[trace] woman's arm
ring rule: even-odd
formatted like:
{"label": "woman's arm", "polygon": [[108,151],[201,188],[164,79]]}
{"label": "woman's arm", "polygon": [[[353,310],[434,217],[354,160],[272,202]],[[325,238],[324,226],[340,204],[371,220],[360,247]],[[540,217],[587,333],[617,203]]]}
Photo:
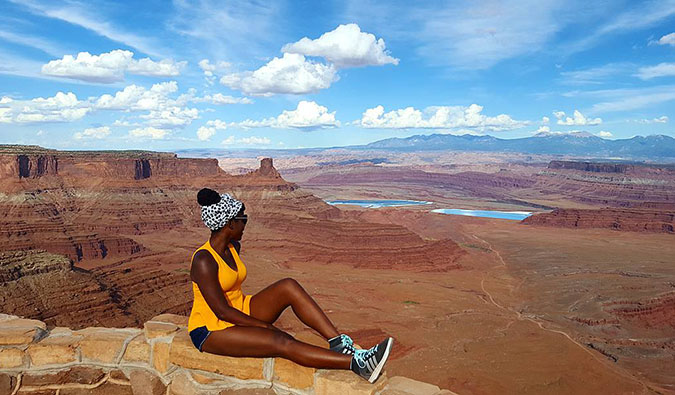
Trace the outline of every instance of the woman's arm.
{"label": "woman's arm", "polygon": [[250,316],[230,306],[225,297],[218,281],[218,265],[210,254],[200,252],[195,255],[191,270],[191,278],[197,285],[205,300],[218,319],[232,323],[236,325],[258,327],[270,329],[276,329],[271,325],[263,321]]}

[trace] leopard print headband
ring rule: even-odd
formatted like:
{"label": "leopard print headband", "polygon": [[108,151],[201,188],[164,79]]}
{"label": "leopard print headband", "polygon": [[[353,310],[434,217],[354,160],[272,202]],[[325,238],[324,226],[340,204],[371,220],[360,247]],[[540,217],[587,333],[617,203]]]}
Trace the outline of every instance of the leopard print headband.
{"label": "leopard print headband", "polygon": [[201,207],[201,218],[204,223],[210,230],[215,231],[225,226],[229,220],[236,216],[243,206],[242,202],[225,193],[226,194],[221,194],[221,198],[220,202],[210,205]]}

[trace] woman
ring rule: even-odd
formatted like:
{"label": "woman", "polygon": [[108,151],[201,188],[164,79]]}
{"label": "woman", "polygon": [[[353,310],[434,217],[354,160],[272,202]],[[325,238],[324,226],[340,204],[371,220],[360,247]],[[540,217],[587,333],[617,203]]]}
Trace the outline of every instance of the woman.
{"label": "woman", "polygon": [[[247,274],[246,268],[239,257],[240,243],[247,220],[244,204],[227,194],[220,195],[215,191],[205,188],[198,192],[198,201],[201,206],[201,217],[205,224],[212,232],[209,240],[193,254],[190,273],[193,284],[194,300],[188,326],[189,333],[196,348],[209,353],[237,357],[281,357],[307,367],[331,369],[350,369],[372,383],[377,379],[386,361],[393,343],[390,337],[367,351],[355,349],[351,338],[344,334],[340,334],[318,305],[295,280],[289,278],[278,281],[254,295],[243,295],[241,285]],[[301,342],[272,325],[289,305],[301,321],[321,334],[328,342],[328,349]]]}

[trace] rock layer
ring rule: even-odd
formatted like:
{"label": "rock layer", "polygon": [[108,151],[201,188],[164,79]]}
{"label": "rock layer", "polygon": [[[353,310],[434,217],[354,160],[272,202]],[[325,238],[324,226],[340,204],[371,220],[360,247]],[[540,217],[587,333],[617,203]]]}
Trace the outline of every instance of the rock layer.
{"label": "rock layer", "polygon": [[534,214],[520,222],[527,225],[537,225],[570,228],[604,228],[625,231],[669,233],[675,233],[675,212],[671,213],[653,210],[617,209],[606,208],[597,210],[567,209],[556,209],[549,213]]}

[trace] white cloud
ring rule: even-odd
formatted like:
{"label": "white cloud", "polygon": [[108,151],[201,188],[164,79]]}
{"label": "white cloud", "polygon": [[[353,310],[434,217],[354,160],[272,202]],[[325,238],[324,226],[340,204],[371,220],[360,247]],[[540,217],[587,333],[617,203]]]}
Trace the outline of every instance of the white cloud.
{"label": "white cloud", "polygon": [[396,110],[385,113],[383,105],[366,110],[363,114],[361,119],[354,122],[365,128],[378,128],[411,129],[417,128],[432,129],[448,129],[469,128],[481,131],[499,131],[516,129],[527,125],[528,121],[518,121],[505,114],[501,114],[495,117],[490,117],[482,114],[483,107],[474,103],[469,106],[436,106],[428,107],[423,111],[410,107]]}
{"label": "white cloud", "polygon": [[79,140],[80,139],[85,139],[89,138],[96,139],[102,139],[108,136],[111,132],[109,126],[105,126],[101,127],[93,128],[88,128],[81,132],[74,133],[74,138]]}
{"label": "white cloud", "polygon": [[199,67],[201,68],[206,76],[212,76],[215,72],[220,70],[224,70],[230,67],[232,65],[228,62],[222,61],[213,64],[212,65],[208,59],[203,59],[198,62]]}
{"label": "white cloud", "polygon": [[216,129],[212,127],[201,126],[197,131],[197,135],[199,140],[204,141],[208,140],[216,134]]}
{"label": "white cloud", "polygon": [[668,45],[675,46],[675,32],[663,36],[659,39],[657,43],[661,45]]}
{"label": "white cloud", "polygon": [[93,55],[87,52],[81,52],[75,57],[66,54],[62,59],[53,60],[42,66],[42,73],[46,75],[68,78],[92,82],[110,83],[123,81],[125,72],[142,75],[167,77],[179,75],[186,62],[175,62],[169,59],[156,62],[148,58],[137,60],[133,59],[133,52],[124,50],[114,50],[110,52],[97,55]]}
{"label": "white cloud", "polygon": [[550,133],[551,131],[550,127],[546,126],[541,126],[534,132],[537,133]]}
{"label": "white cloud", "polygon": [[217,119],[215,120],[210,120],[207,122],[207,126],[213,127],[217,129],[218,130],[225,130],[227,127],[227,123],[224,121]]}
{"label": "white cloud", "polygon": [[562,82],[569,85],[580,85],[601,84],[616,78],[617,75],[622,74],[629,74],[634,70],[635,66],[634,64],[626,62],[620,63],[611,63],[597,67],[587,69],[561,72]]}
{"label": "white cloud", "polygon": [[241,144],[250,145],[266,145],[271,143],[271,139],[264,137],[260,137],[253,136],[249,137],[245,137],[238,140]]}
{"label": "white cloud", "polygon": [[664,63],[666,62],[653,66],[643,67],[638,69],[636,76],[641,79],[646,80],[659,77],[670,76],[675,76],[675,63]]}
{"label": "white cloud", "polygon": [[598,137],[607,138],[613,137],[613,134],[611,132],[607,131],[601,131],[596,134]]}
{"label": "white cloud", "polygon": [[129,131],[129,136],[134,138],[145,139],[151,139],[155,140],[160,139],[164,139],[169,133],[167,130],[155,128],[156,127],[146,127],[142,128],[137,128]]}
{"label": "white cloud", "polygon": [[328,112],[327,108],[312,101],[300,101],[295,110],[285,110],[278,116],[265,119],[260,121],[256,121],[248,119],[232,125],[245,128],[259,128],[263,127],[278,128],[291,128],[305,130],[309,130],[339,127],[341,123],[335,117],[335,112]]}
{"label": "white cloud", "polygon": [[598,125],[602,123],[602,118],[586,118],[582,113],[577,110],[574,110],[573,118],[571,117],[567,117],[565,112],[561,111],[554,111],[553,113],[558,120],[556,124],[560,125],[573,126],[577,126]]}
{"label": "white cloud", "polygon": [[190,101],[197,102],[206,102],[217,105],[238,104],[252,104],[254,101],[246,97],[235,97],[227,95],[224,95],[220,93],[217,93],[212,95],[206,95],[202,97],[197,97],[190,99]]}
{"label": "white cloud", "polygon": [[229,68],[232,65],[228,62],[222,61],[213,64],[212,65],[208,59],[203,59],[197,63],[202,70],[208,85],[213,85],[216,79],[215,72],[221,72]]}
{"label": "white cloud", "polygon": [[152,110],[158,110],[170,106],[176,106],[175,101],[168,96],[178,90],[178,84],[174,81],[170,81],[152,85],[150,89],[140,86],[134,85],[130,85],[112,95],[106,94],[99,97],[95,102],[96,109],[119,110],[133,111]]}
{"label": "white cloud", "polygon": [[66,93],[58,92],[52,97],[44,98],[40,97],[29,100],[13,100],[7,97],[3,97],[0,101],[0,122],[5,123],[31,123],[54,122],[69,122],[79,120],[92,110],[87,102],[78,100],[75,94],[71,92]]}
{"label": "white cloud", "polygon": [[199,111],[195,108],[170,107],[159,110],[153,110],[146,114],[140,116],[141,119],[145,119],[147,125],[158,128],[170,128],[168,129],[181,128],[190,125],[192,121],[199,117]]}
{"label": "white cloud", "polygon": [[246,94],[257,95],[290,94],[301,94],[312,93],[330,87],[331,83],[337,81],[336,67],[331,64],[324,64],[307,60],[303,55],[286,53],[280,58],[274,58],[264,66],[252,72],[233,73],[223,76],[220,80],[221,84],[241,91]]}
{"label": "white cloud", "polygon": [[233,136],[229,136],[220,143],[223,145],[233,145],[237,144],[246,145],[269,145],[272,141],[268,138],[264,137],[260,137],[254,136],[237,139]]}
{"label": "white cloud", "polygon": [[664,116],[659,117],[651,119],[641,119],[636,121],[636,122],[644,124],[659,123],[668,123],[669,119],[669,117],[664,115]]}
{"label": "white cloud", "polygon": [[335,30],[325,33],[318,38],[313,40],[305,37],[294,43],[285,45],[281,52],[299,54],[309,56],[322,57],[340,68],[369,66],[389,64],[398,64],[399,60],[390,56],[385,49],[385,43],[382,38],[378,39],[372,34],[363,32],[357,24],[338,25]]}
{"label": "white cloud", "polygon": [[550,122],[550,118],[546,116],[543,116],[542,119],[542,123],[544,124],[548,124]]}

